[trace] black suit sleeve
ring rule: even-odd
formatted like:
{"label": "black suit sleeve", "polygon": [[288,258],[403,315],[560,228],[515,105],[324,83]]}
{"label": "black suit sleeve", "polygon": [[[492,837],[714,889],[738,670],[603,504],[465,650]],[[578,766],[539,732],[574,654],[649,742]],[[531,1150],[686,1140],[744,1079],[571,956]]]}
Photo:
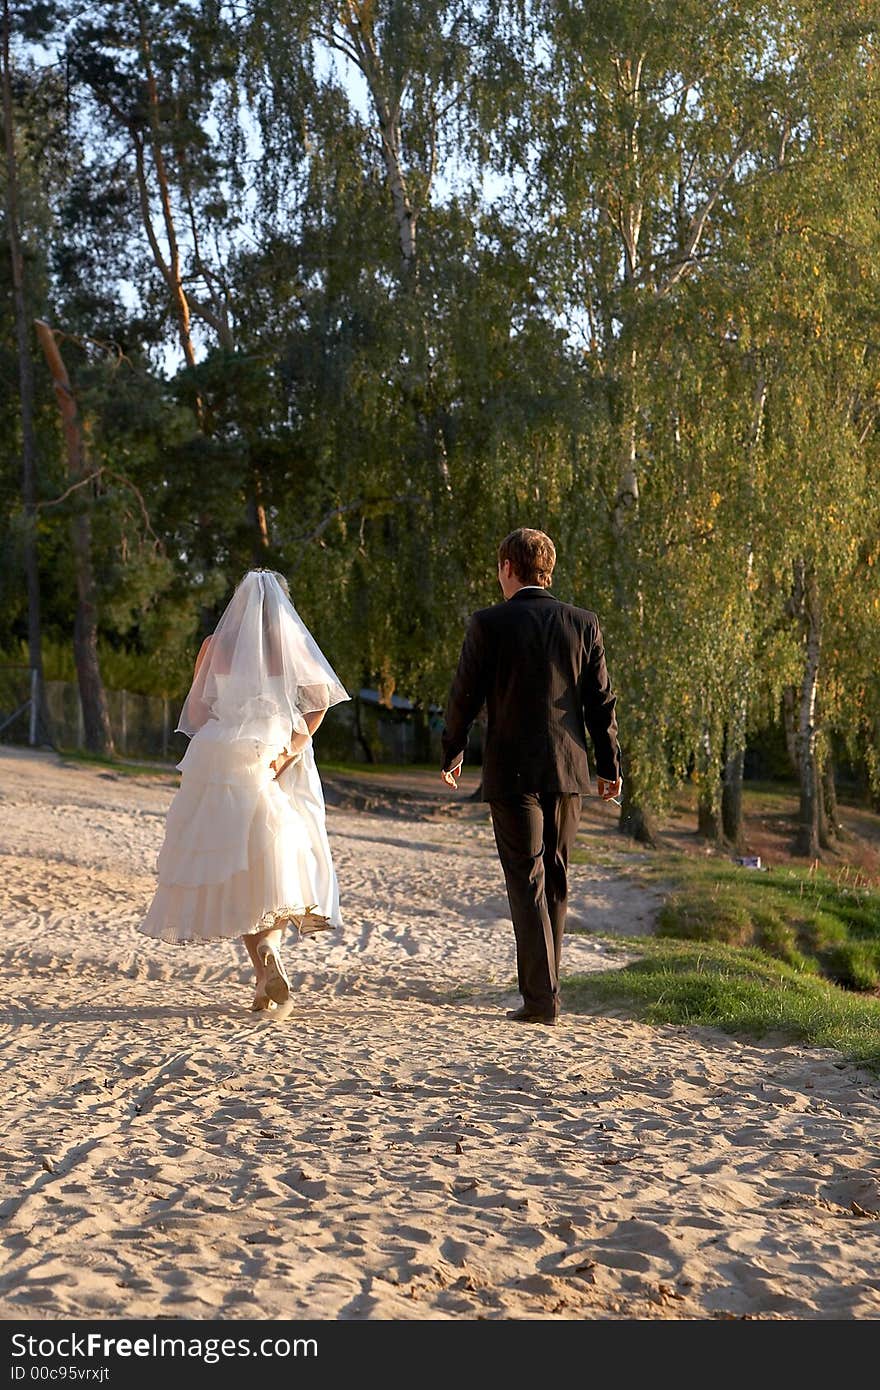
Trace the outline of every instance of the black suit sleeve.
{"label": "black suit sleeve", "polygon": [[587,642],[592,638],[583,670],[581,695],[584,719],[595,750],[597,776],[609,781],[615,781],[620,773],[620,757],[617,736],[618,728],[615,711],[616,703],[606,665],[601,631],[597,621],[585,635]]}
{"label": "black suit sleeve", "polygon": [[442,737],[443,769],[448,770],[456,766],[466,747],[469,731],[486,698],[486,679],[485,664],[486,650],[485,637],[478,619],[475,614],[470,620],[462,647],[457,669],[451,686],[445,714],[445,727]]}

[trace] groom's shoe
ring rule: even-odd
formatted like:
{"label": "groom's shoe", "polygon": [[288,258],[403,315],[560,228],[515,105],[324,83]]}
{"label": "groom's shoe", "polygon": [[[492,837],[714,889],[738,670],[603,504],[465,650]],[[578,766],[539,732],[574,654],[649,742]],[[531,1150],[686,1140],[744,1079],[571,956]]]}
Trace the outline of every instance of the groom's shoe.
{"label": "groom's shoe", "polygon": [[516,1010],[508,1010],[506,1016],[509,1020],[522,1023],[534,1023],[548,1025],[556,1025],[558,1018],[558,1011],[537,1011],[525,1005]]}

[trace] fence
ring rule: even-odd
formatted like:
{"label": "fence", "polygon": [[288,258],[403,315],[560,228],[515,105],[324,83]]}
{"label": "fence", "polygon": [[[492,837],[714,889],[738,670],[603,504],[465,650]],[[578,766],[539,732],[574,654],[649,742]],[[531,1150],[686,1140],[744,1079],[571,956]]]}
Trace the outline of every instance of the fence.
{"label": "fence", "polygon": [[[408,764],[415,762],[440,762],[440,721],[435,710],[427,716],[396,696],[390,710],[379,703],[377,692],[363,689],[351,701],[329,710],[320,732],[321,753],[326,761]],[[126,758],[178,762],[189,740],[173,731],[183,697],[170,698],[109,689],[105,692],[116,753]],[[0,665],[0,740],[22,744],[45,741],[44,737],[30,738],[32,674],[27,666]],[[45,704],[49,727],[45,734],[54,746],[74,751],[85,748],[84,727],[78,686],[71,681],[44,681]]]}
{"label": "fence", "polygon": [[38,740],[39,733],[37,715],[38,673],[25,666],[0,667],[0,737],[12,730],[10,737],[14,737],[16,728],[27,727],[28,741],[33,746]]}
{"label": "fence", "polygon": [[[106,690],[106,696],[110,723],[116,750],[121,756],[145,759],[178,760],[186,748],[185,736],[172,732],[178,711],[178,702],[173,707],[168,697],[146,696],[123,690]],[[83,719],[78,687],[74,683],[48,680],[45,684],[46,706],[53,743],[62,748],[81,749],[85,746]]]}
{"label": "fence", "polygon": [[[78,687],[74,682],[51,680],[44,681],[45,709],[49,727],[36,737],[33,724],[32,674],[27,667],[3,666],[0,670],[0,737],[11,742],[43,742],[47,736],[53,745],[65,749],[83,749],[85,745],[83,717]],[[128,691],[107,689],[106,696],[111,728],[116,749],[121,756],[145,759],[178,760],[187,744],[184,736],[173,732],[179,705],[166,697],[141,695]]]}

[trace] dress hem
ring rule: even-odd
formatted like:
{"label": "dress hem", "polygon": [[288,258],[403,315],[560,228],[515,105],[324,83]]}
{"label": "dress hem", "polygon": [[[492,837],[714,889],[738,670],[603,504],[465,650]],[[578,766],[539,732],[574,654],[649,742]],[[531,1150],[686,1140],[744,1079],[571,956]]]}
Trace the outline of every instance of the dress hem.
{"label": "dress hem", "polygon": [[231,933],[181,934],[181,930],[170,924],[154,930],[144,925],[137,927],[141,934],[172,944],[225,940],[235,940],[241,937],[255,935],[279,926],[294,924],[300,936],[304,937],[321,931],[337,929],[342,923],[315,911],[316,903],[305,908],[285,906],[277,909],[271,909],[263,913],[256,924],[244,930]]}

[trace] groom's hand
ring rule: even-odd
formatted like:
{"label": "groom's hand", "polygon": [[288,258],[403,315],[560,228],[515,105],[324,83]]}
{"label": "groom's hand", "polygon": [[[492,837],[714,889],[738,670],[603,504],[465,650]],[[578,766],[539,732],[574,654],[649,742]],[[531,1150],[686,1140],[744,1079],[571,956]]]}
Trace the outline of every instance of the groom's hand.
{"label": "groom's hand", "polygon": [[600,798],[606,801],[619,798],[622,786],[622,779],[619,775],[613,782],[600,777],[597,779],[598,783],[598,791]]}
{"label": "groom's hand", "polygon": [[441,772],[441,776],[444,782],[449,786],[456,789],[458,784],[456,779],[460,777],[462,772],[463,757],[454,767],[448,770],[444,769]]}

